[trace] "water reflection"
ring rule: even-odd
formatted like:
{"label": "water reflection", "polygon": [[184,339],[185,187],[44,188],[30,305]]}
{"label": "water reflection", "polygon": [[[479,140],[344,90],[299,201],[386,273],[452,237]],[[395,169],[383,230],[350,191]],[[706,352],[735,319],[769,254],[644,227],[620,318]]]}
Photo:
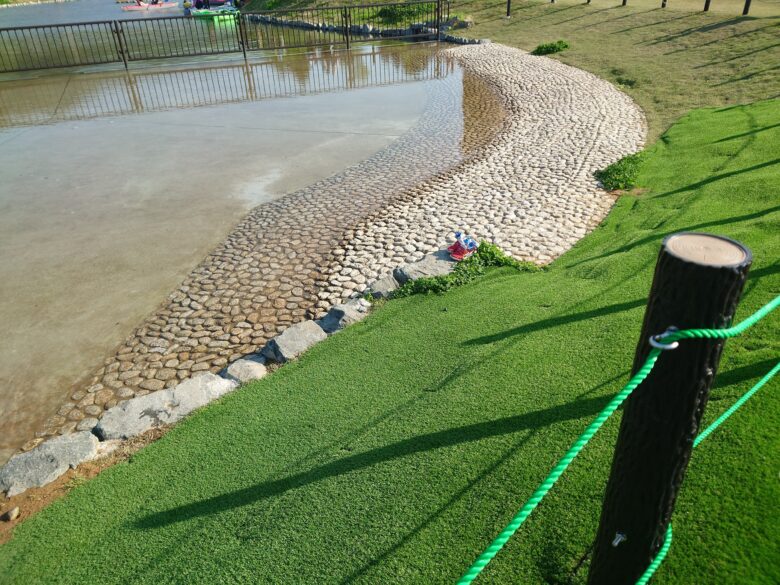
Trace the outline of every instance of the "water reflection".
{"label": "water reflection", "polygon": [[434,50],[410,50],[406,47],[392,48],[367,47],[363,53],[321,51],[317,54],[290,56],[275,55],[261,62],[170,70],[55,76],[32,80],[0,82],[0,126],[8,127],[40,124],[206,106],[254,101],[273,98],[307,95],[444,78],[453,72],[455,66],[452,60]]}

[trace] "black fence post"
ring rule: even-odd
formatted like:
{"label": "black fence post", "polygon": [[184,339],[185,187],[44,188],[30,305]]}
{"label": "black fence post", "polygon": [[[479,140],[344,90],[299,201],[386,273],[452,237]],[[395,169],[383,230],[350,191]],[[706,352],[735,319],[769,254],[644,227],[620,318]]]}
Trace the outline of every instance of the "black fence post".
{"label": "black fence post", "polygon": [[745,2],[742,14],[744,16],[748,15],[749,13],[750,8],[751,4],[751,0],[745,0]]}
{"label": "black fence post", "polygon": [[626,6],[628,1],[629,0],[622,0],[622,6]]}
{"label": "black fence post", "polygon": [[506,17],[509,18],[511,17],[511,0],[507,0],[506,9]]}
{"label": "black fence post", "polygon": [[662,0],[661,8],[666,8],[667,4],[667,0]]}
{"label": "black fence post", "polygon": [[[684,476],[725,340],[702,339],[681,342],[678,348],[663,352],[651,373],[626,402],[605,495],[588,581],[588,585],[633,585],[651,563],[662,544]],[[723,328],[731,325],[752,259],[750,251],[738,242],[709,234],[679,233],[666,238],[659,254],[633,367],[634,373],[643,365],[651,348],[649,338],[670,328]]]}
{"label": "black fence post", "polygon": [[345,5],[342,10],[342,21],[346,44],[346,48],[349,49],[350,47],[350,20],[349,16],[350,16],[349,10]]}
{"label": "black fence post", "polygon": [[118,21],[112,21],[110,26],[115,40],[115,44],[118,52],[122,59],[122,61],[126,70],[128,69],[128,63],[126,53],[125,51],[126,47],[125,43],[123,41],[123,33],[121,25]]}
{"label": "black fence post", "polygon": [[703,10],[705,12],[709,11],[711,0],[705,0],[705,2]]}
{"label": "black fence post", "polygon": [[441,27],[443,11],[442,8],[442,0],[437,0],[436,7],[436,28],[435,26],[436,34],[436,38],[437,42],[441,41]]}
{"label": "black fence post", "polygon": [[245,61],[247,61],[247,56],[246,41],[247,37],[245,28],[244,27],[245,22],[244,21],[245,16],[239,13],[234,14],[235,25],[237,29],[238,40],[242,50],[243,56]]}

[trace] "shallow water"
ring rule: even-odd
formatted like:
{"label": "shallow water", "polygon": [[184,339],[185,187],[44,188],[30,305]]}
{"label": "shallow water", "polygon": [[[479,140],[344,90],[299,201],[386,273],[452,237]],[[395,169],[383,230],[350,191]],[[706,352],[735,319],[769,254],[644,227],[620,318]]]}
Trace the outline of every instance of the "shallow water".
{"label": "shallow water", "polygon": [[0,439],[0,463],[29,439],[115,347],[160,302],[251,207],[303,187],[371,156],[414,127],[428,106],[445,94],[452,111],[446,113],[447,125],[435,131],[438,146],[425,163],[431,174],[460,159],[468,131],[468,108],[464,107],[464,74],[451,59],[442,56],[434,46],[366,47],[354,51],[268,59],[260,62],[124,72],[32,76],[0,82],[0,292],[0,320],[4,325],[0,346],[0,416],[4,431]]}
{"label": "shallow water", "polygon": [[114,0],[74,0],[66,2],[59,2],[7,7],[0,9],[0,28],[7,27],[25,26],[109,20],[117,20],[169,16],[180,16],[184,13],[180,8],[183,0],[178,0],[180,7],[153,11],[124,11],[120,8],[128,4],[119,3]]}

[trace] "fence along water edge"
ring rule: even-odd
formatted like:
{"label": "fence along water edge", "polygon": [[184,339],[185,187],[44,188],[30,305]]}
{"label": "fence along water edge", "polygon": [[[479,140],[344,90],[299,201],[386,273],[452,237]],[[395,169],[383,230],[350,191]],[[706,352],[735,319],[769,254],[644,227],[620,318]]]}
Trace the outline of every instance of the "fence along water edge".
{"label": "fence along water edge", "polygon": [[225,54],[252,51],[323,47],[348,48],[354,43],[384,39],[407,40],[438,40],[442,21],[449,19],[449,3],[445,0],[422,0],[415,2],[228,13],[206,18],[178,16],[0,28],[0,73],[67,67],[122,63],[127,67],[129,62],[168,58]]}

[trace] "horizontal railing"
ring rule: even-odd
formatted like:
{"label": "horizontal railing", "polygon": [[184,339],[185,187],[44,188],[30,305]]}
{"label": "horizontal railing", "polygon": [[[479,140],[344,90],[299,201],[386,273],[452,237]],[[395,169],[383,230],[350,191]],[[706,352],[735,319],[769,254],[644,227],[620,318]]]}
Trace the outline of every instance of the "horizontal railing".
{"label": "horizontal railing", "polygon": [[129,62],[153,59],[255,51],[329,46],[349,48],[352,43],[383,39],[438,39],[441,23],[449,17],[449,3],[444,0],[421,0],[416,2],[259,11],[241,14],[227,12],[212,16],[187,17],[183,16],[0,28],[0,72],[6,72],[123,62],[126,66]]}
{"label": "horizontal railing", "polygon": [[85,75],[73,76],[63,91],[61,77],[47,76],[28,84],[10,84],[0,92],[0,127],[11,127],[110,117],[165,110],[257,101],[270,98],[298,96],[443,78],[452,71],[453,63],[439,54],[421,55],[407,61],[396,59],[396,52],[368,49],[364,52],[344,51],[284,60],[272,60],[188,69],[154,69],[104,75]]}

